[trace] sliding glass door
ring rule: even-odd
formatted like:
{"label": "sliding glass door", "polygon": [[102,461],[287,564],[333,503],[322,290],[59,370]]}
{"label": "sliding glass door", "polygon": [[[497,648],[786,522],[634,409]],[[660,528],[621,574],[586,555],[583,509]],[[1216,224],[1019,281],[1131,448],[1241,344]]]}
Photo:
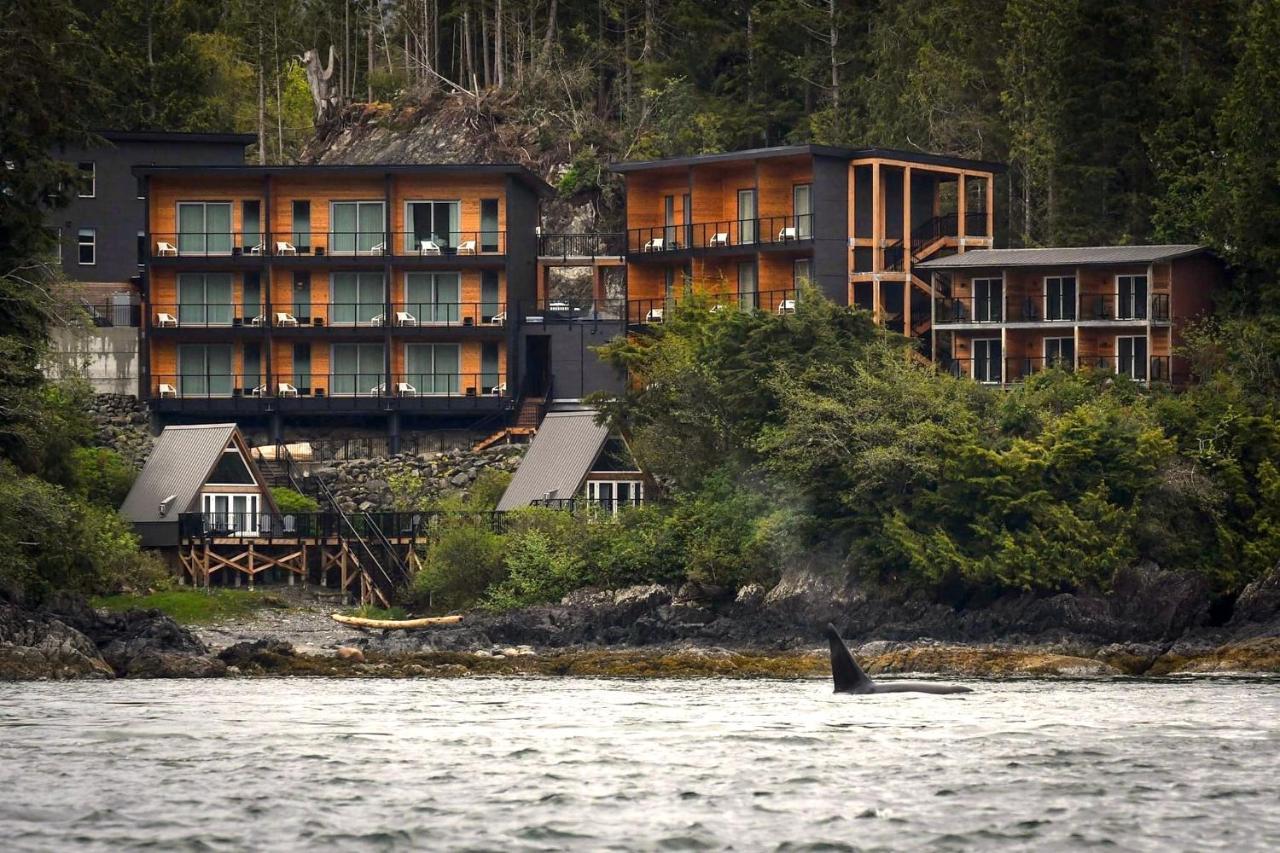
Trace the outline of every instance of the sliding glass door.
{"label": "sliding glass door", "polygon": [[381,325],[385,319],[385,288],[382,273],[339,272],[331,275],[331,289],[330,324],[335,325]]}
{"label": "sliding glass door", "polygon": [[232,322],[233,306],[231,273],[182,273],[178,275],[177,287],[178,297],[177,316],[179,325],[204,326],[215,325],[230,326]]}
{"label": "sliding glass door", "polygon": [[405,283],[406,293],[404,310],[411,314],[422,324],[458,324],[460,320],[460,272],[406,274]]}
{"label": "sliding glass door", "polygon": [[403,380],[414,386],[419,394],[458,394],[460,385],[460,347],[455,344],[412,344],[406,346],[406,375]]}
{"label": "sliding glass door", "polygon": [[382,344],[335,344],[332,348],[330,388],[330,394],[348,396],[381,394],[386,392],[385,381],[385,352]]}
{"label": "sliding glass door", "polygon": [[812,192],[812,184],[798,184],[793,187],[793,209],[795,220],[796,234],[799,239],[807,239],[813,237]]}
{"label": "sliding glass door", "polygon": [[331,202],[330,220],[329,251],[333,254],[372,254],[385,249],[385,227],[384,204],[380,201]]}
{"label": "sliding glass door", "polygon": [[[415,253],[424,249],[431,250],[431,245],[441,250],[457,246],[462,239],[459,230],[459,201],[437,201],[406,201],[406,225],[408,232],[405,236],[405,251]],[[496,208],[490,223],[496,233]]]}
{"label": "sliding glass door", "polygon": [[232,368],[232,354],[230,345],[197,345],[185,344],[178,347],[178,394],[183,397],[230,396],[235,383]]}
{"label": "sliding glass door", "polygon": [[232,251],[233,236],[232,231],[232,205],[228,202],[180,202],[177,206],[178,238],[178,254],[203,255],[229,255]]}

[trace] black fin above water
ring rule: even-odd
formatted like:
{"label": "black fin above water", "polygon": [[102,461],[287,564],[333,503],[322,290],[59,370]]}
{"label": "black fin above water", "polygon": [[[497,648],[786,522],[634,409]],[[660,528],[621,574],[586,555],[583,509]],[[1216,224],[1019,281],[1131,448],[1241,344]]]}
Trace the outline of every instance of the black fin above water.
{"label": "black fin above water", "polygon": [[825,631],[830,644],[831,667],[835,693],[861,693],[870,692],[874,687],[874,683],[862,670],[852,656],[836,628],[830,622]]}

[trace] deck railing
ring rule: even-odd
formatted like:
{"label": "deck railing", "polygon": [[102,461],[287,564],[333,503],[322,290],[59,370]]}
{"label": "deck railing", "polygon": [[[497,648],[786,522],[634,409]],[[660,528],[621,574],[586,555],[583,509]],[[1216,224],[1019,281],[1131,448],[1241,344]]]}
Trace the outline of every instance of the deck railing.
{"label": "deck railing", "polygon": [[259,540],[324,540],[352,534],[381,538],[402,544],[407,541],[425,540],[447,528],[465,525],[501,532],[504,528],[504,513],[497,511],[443,511],[433,511],[356,513],[347,516],[351,528],[344,529],[342,514],[330,511],[303,513],[184,513],[179,516],[180,537],[187,540],[211,538],[235,538]]}
{"label": "deck railing", "polygon": [[146,237],[153,261],[171,258],[337,257],[381,257],[387,255],[421,258],[461,258],[486,255],[502,255],[506,253],[507,232],[503,230],[453,231],[426,234],[407,232],[387,233],[384,227],[367,230],[314,232],[306,231],[265,232],[221,231],[189,232],[150,232]]}
{"label": "deck railing", "polygon": [[1072,371],[1079,369],[1101,370],[1121,374],[1140,382],[1169,382],[1171,377],[1170,356],[1153,356],[1121,365],[1115,356],[1050,357],[1007,357],[1003,359],[977,359],[966,357],[939,359],[938,368],[954,377],[972,379],[980,383],[1007,387],[1018,384],[1049,368],[1056,368]]}
{"label": "deck railing", "polygon": [[813,214],[803,214],[734,219],[629,229],[627,241],[627,252],[637,254],[695,249],[726,249],[781,244],[795,244],[813,239]]}
{"label": "deck railing", "polygon": [[607,232],[603,233],[540,234],[538,253],[540,257],[565,259],[576,258],[617,257],[622,255],[626,245],[626,235],[620,232],[616,233]]}
{"label": "deck railing", "polygon": [[1050,298],[1040,295],[937,297],[935,301],[935,320],[938,325],[988,323],[1088,322],[1145,323],[1149,317],[1156,322],[1167,322],[1169,318],[1169,298],[1167,293],[1152,294],[1149,311],[1146,300],[1126,298],[1113,292],[1088,292],[1061,298]]}
{"label": "deck railing", "polygon": [[408,370],[394,373],[390,381],[382,371],[324,373],[301,376],[274,377],[269,385],[262,373],[237,372],[170,374],[152,374],[152,394],[156,399],[205,400],[219,399],[276,400],[309,398],[314,401],[332,401],[336,409],[340,400],[355,398],[395,399],[439,398],[506,398],[510,396],[499,372],[461,373],[438,373]]}

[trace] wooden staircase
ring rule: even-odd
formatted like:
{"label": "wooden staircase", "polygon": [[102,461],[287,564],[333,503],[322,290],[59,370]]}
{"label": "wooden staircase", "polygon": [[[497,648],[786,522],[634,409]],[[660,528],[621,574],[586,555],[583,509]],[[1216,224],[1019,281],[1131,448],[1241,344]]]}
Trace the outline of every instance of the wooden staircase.
{"label": "wooden staircase", "polygon": [[473,445],[473,451],[481,451],[514,438],[526,438],[536,433],[547,401],[545,397],[524,397],[521,401],[513,424],[502,428]]}

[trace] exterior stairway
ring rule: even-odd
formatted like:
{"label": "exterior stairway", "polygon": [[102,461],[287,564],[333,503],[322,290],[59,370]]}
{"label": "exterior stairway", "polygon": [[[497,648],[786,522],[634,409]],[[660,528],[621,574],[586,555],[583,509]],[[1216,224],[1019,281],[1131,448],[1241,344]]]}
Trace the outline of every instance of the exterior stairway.
{"label": "exterior stairway", "polygon": [[481,451],[514,438],[527,438],[535,433],[545,412],[547,397],[523,397],[520,403],[513,424],[504,427],[485,437],[473,446],[473,451]]}

